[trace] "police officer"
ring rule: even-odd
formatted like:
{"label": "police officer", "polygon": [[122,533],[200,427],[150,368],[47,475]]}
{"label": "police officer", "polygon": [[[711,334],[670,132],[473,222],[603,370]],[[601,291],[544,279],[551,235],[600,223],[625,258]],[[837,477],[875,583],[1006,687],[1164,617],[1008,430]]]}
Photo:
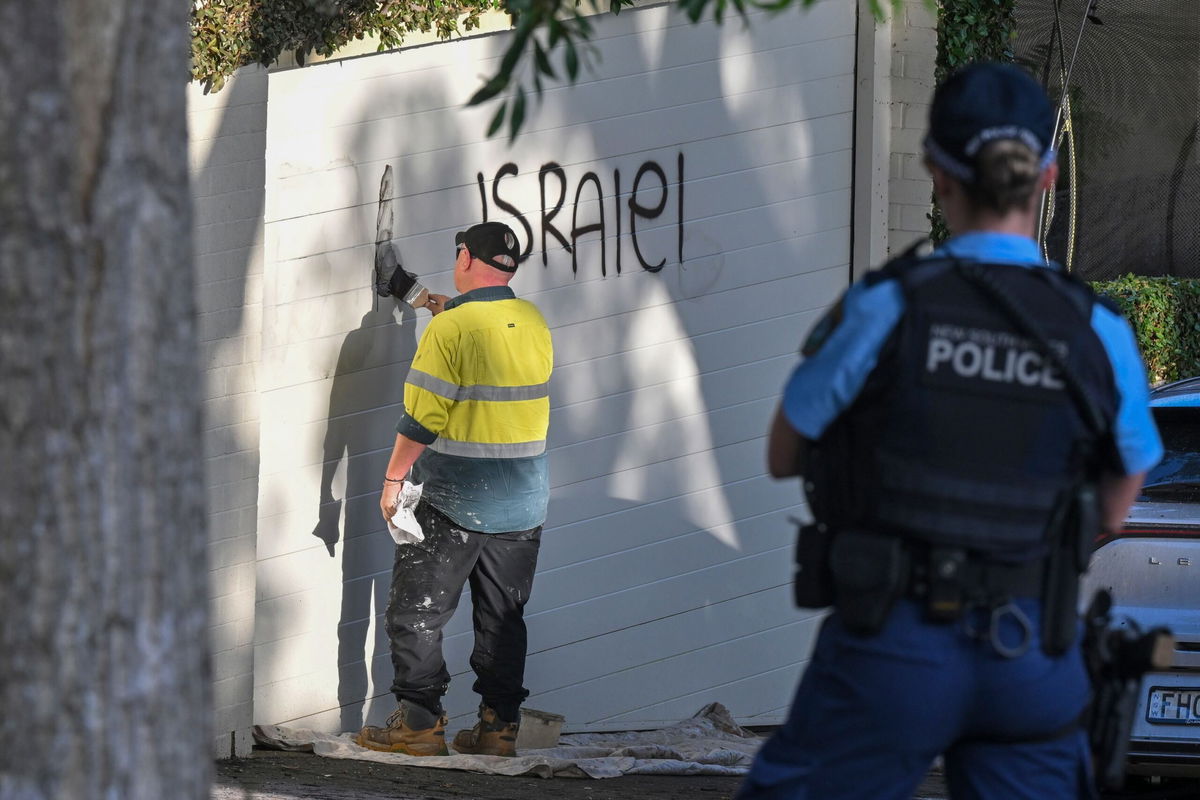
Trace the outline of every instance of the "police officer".
{"label": "police officer", "polygon": [[1161,443],[1148,411],[1146,376],[1129,325],[1082,283],[1042,260],[1034,238],[1039,198],[1058,175],[1051,144],[1054,111],[1038,84],[1013,65],[977,64],[954,73],[934,94],[924,148],[937,199],[953,236],[931,254],[908,253],[851,287],[809,336],[769,431],[768,468],[775,478],[802,474],[817,524],[802,530],[800,581],[810,580],[833,601],[786,721],[763,746],[737,798],[908,799],[939,753],[944,755],[948,786],[954,798],[1067,798],[1091,796],[1089,755],[1079,721],[1090,693],[1077,639],[1074,591],[1088,551],[1079,531],[1119,527],[1148,470],[1161,456]]}

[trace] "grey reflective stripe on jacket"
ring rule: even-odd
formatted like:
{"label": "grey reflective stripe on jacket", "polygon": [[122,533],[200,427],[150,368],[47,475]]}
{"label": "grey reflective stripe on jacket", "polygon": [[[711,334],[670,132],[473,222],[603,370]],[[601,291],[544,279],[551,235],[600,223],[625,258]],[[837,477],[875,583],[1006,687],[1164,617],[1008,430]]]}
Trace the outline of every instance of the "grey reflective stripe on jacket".
{"label": "grey reflective stripe on jacket", "polygon": [[549,396],[549,382],[544,382],[539,384],[518,386],[496,386],[482,385],[460,386],[418,370],[410,370],[406,382],[434,393],[442,397],[455,402],[474,400],[503,402],[541,399]]}
{"label": "grey reflective stripe on jacket", "polygon": [[445,455],[474,458],[501,458],[508,459],[532,457],[540,455],[545,451],[546,444],[545,440],[511,443],[480,443],[456,441],[440,437],[428,446],[430,450]]}

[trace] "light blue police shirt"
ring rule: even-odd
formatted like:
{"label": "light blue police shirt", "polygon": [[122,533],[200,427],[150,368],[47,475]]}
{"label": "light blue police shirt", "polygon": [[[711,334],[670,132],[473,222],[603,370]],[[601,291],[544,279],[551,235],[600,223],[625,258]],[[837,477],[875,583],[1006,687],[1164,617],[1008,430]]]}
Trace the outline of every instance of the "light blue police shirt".
{"label": "light blue police shirt", "polygon": [[[862,282],[852,285],[842,297],[842,318],[817,351],[798,365],[786,384],[782,404],[784,416],[798,433],[811,440],[819,439],[829,424],[854,401],[877,363],[878,354],[904,312],[904,297],[896,280],[885,280],[870,286]],[[1164,450],[1149,410],[1146,372],[1129,323],[1101,303],[1094,304],[1091,323],[1112,364],[1118,400],[1113,436],[1126,474],[1142,473],[1159,462]],[[1036,242],[1021,235],[990,232],[970,232],[947,240],[934,254],[987,263],[1007,263],[1033,268],[1058,268],[1043,261]]]}

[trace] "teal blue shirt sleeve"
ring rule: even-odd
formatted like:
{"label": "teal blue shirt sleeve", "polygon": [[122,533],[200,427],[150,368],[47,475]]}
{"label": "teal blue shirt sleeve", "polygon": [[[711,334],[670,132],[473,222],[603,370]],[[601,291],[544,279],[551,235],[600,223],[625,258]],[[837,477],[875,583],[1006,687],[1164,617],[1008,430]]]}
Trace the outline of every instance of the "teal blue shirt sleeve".
{"label": "teal blue shirt sleeve", "polygon": [[1149,393],[1146,377],[1146,371],[1129,324],[1118,314],[1098,302],[1093,309],[1091,325],[1107,352],[1113,371],[1118,403],[1112,433],[1114,444],[1125,474],[1133,474],[1146,471],[1158,463],[1163,456],[1163,446],[1148,405]]}
{"label": "teal blue shirt sleeve", "polygon": [[432,444],[439,436],[421,424],[405,411],[396,425],[396,432],[418,443],[427,445]]}
{"label": "teal blue shirt sleeve", "polygon": [[858,283],[851,286],[842,297],[842,319],[815,352],[797,366],[786,384],[782,404],[783,415],[797,432],[811,440],[817,440],[833,420],[854,401],[877,363],[879,352],[899,321],[904,309],[903,295],[896,280],[885,280],[872,285]]}

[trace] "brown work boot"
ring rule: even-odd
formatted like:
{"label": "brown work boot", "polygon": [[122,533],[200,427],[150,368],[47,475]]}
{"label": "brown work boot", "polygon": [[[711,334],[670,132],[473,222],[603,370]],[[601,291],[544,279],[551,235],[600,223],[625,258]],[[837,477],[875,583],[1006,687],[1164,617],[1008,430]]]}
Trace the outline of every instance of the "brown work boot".
{"label": "brown work boot", "polygon": [[402,753],[413,756],[443,756],[449,754],[445,741],[445,727],[447,720],[445,715],[438,716],[418,704],[405,700],[388,718],[384,727],[367,726],[362,729],[356,739],[356,743],[363,747],[378,751]]}
{"label": "brown work boot", "polygon": [[516,755],[516,742],[519,726],[518,722],[503,722],[492,708],[482,704],[479,708],[479,720],[472,729],[459,731],[451,745],[456,751],[466,754],[478,754],[511,757]]}

